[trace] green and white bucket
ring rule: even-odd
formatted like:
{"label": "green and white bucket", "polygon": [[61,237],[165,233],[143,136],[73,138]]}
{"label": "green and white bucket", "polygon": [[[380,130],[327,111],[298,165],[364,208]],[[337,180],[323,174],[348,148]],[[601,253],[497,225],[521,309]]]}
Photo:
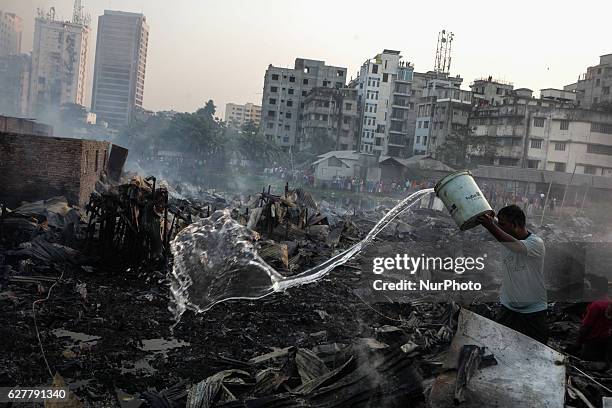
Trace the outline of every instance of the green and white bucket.
{"label": "green and white bucket", "polygon": [[494,214],[493,210],[469,171],[465,170],[456,172],[448,175],[439,181],[434,188],[436,194],[442,201],[457,225],[462,231],[470,229],[478,225],[477,218],[486,213]]}

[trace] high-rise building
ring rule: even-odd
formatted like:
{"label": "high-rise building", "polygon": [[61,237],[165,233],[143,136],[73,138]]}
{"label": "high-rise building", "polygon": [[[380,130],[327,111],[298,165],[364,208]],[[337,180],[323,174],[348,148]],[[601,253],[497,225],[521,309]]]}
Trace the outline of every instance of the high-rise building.
{"label": "high-rise building", "polygon": [[241,128],[246,124],[250,122],[259,128],[261,120],[261,106],[254,105],[253,103],[247,103],[243,105],[228,103],[225,110],[225,121],[228,125],[237,129]]}
{"label": "high-rise building", "polygon": [[89,32],[88,19],[75,16],[72,22],[56,20],[54,11],[45,14],[40,9],[35,24],[32,58],[32,69],[30,81],[30,114],[39,118],[45,118],[56,114],[64,103],[84,104],[87,63],[89,48]]}
{"label": "high-rise building", "polygon": [[365,61],[360,70],[356,85],[358,91],[361,116],[361,144],[360,148],[361,152],[398,157],[409,157],[412,153],[413,142],[411,138],[413,131],[410,125],[410,111],[415,107],[411,100],[413,73],[414,68],[410,63],[403,61],[399,51],[385,49],[382,53]]}
{"label": "high-rise building", "polygon": [[9,13],[0,11],[0,57],[10,55],[20,54],[21,50],[22,32],[23,22],[22,18],[13,13]]}
{"label": "high-rise building", "polygon": [[25,54],[9,55],[0,57],[0,114],[10,116],[21,117],[28,116],[28,104],[31,60],[30,56]]}
{"label": "high-rise building", "polygon": [[303,116],[302,112],[304,100],[313,88],[318,87],[335,88],[339,89],[345,87],[347,68],[325,65],[324,61],[296,58],[294,68],[285,68],[269,65],[265,75],[262,102],[262,117],[261,126],[262,132],[268,140],[273,141],[285,149],[292,147],[299,146]]}
{"label": "high-rise building", "polygon": [[149,29],[145,16],[141,14],[106,10],[98,20],[97,46],[96,51],[92,100],[92,111],[96,113],[99,120],[105,121],[115,128],[127,125],[132,118],[135,110],[142,108],[144,91]]}

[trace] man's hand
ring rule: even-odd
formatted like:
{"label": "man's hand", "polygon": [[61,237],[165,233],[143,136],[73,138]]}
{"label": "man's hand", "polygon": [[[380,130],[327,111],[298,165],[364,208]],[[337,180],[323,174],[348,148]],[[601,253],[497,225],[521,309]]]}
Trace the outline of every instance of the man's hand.
{"label": "man's hand", "polygon": [[495,219],[493,215],[492,214],[487,212],[487,213],[480,215],[477,219],[478,222],[486,228],[488,228],[494,224],[495,223]]}

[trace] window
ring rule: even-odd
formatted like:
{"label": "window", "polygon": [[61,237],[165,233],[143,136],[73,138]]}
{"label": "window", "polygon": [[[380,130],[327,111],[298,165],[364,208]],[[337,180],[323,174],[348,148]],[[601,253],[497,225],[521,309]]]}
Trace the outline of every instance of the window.
{"label": "window", "polygon": [[425,128],[425,129],[429,128],[429,121],[423,121],[423,128]]}
{"label": "window", "polygon": [[307,78],[304,78],[303,80],[303,84],[306,85],[308,85],[309,82]]}
{"label": "window", "polygon": [[95,152],[95,160],[94,164],[95,164],[94,168],[94,172],[98,172],[99,155],[99,151],[97,149]]}
{"label": "window", "polygon": [[270,122],[267,124],[267,128],[269,129],[273,129],[274,127],[274,123]]}
{"label": "window", "polygon": [[420,142],[420,136],[416,136],[416,143],[419,144]]}
{"label": "window", "polygon": [[372,64],[372,72],[373,74],[377,74],[378,72],[378,65],[374,64],[373,66]]}
{"label": "window", "polygon": [[539,164],[539,160],[528,160],[528,168],[537,169]]}
{"label": "window", "polygon": [[560,123],[560,130],[568,130],[569,128],[569,121],[565,120],[562,120]]}
{"label": "window", "polygon": [[496,88],[496,94],[498,95],[502,95],[502,88]]}
{"label": "window", "polygon": [[544,127],[544,123],[545,119],[543,118],[534,118],[533,122],[533,126],[536,127]]}
{"label": "window", "polygon": [[606,155],[612,156],[612,146],[608,145],[588,144],[587,147],[587,153]]}
{"label": "window", "polygon": [[293,95],[294,93],[294,89],[290,88],[288,91],[289,96],[290,95]]}
{"label": "window", "polygon": [[339,82],[335,82],[335,88],[340,89],[338,88],[342,88],[343,84],[344,83]]}
{"label": "window", "polygon": [[383,82],[388,82],[388,75],[387,73],[383,73],[382,83]]}
{"label": "window", "polygon": [[610,87],[608,86],[604,86],[606,87],[602,87],[602,95],[609,95],[610,93]]}
{"label": "window", "polygon": [[350,103],[345,103],[345,110],[351,110],[352,108],[352,104]]}
{"label": "window", "polygon": [[542,145],[542,140],[540,139],[531,139],[530,143],[530,147],[536,149],[541,149]]}
{"label": "window", "polygon": [[600,84],[600,80],[598,77],[596,80],[596,86],[599,86]]}
{"label": "window", "polygon": [[284,138],[283,136],[283,142],[285,143],[289,143],[289,137],[285,136]]}
{"label": "window", "polygon": [[564,142],[556,142],[555,145],[555,150],[558,151],[565,151],[566,149],[566,143]]}
{"label": "window", "polygon": [[418,129],[422,128],[422,122],[420,121],[417,122],[417,127]]}
{"label": "window", "polygon": [[323,87],[327,87],[328,86],[330,82],[326,80],[324,80],[322,85]]}
{"label": "window", "polygon": [[276,99],[274,98],[270,98],[269,100],[269,104],[276,104]]}
{"label": "window", "polygon": [[588,174],[595,175],[596,173],[597,168],[593,166],[585,165],[584,168],[584,174]]}
{"label": "window", "polygon": [[272,80],[279,80],[279,75],[277,74],[272,74]]}
{"label": "window", "polygon": [[427,145],[427,136],[423,136],[423,145]]}
{"label": "window", "polygon": [[275,111],[271,110],[269,110],[267,116],[270,117],[275,117]]}
{"label": "window", "polygon": [[286,102],[287,107],[292,107],[293,105],[293,101],[289,100]]}
{"label": "window", "polygon": [[304,97],[308,96],[307,95],[307,91],[302,91],[301,95]]}
{"label": "window", "polygon": [[293,115],[289,112],[287,112],[285,116],[286,116],[286,118],[290,119],[292,116]]}
{"label": "window", "polygon": [[566,166],[566,164],[564,163],[554,163],[554,171],[561,172],[565,172]]}
{"label": "window", "polygon": [[294,76],[290,76],[289,81],[289,82],[294,83],[295,83],[295,78]]}
{"label": "window", "polygon": [[285,125],[284,128],[287,132],[288,131],[290,130],[290,125]]}
{"label": "window", "polygon": [[344,75],[344,71],[340,70],[337,70],[336,75],[338,77],[343,77]]}
{"label": "window", "polygon": [[278,92],[278,87],[273,86],[272,88],[271,86],[271,92],[274,93]]}

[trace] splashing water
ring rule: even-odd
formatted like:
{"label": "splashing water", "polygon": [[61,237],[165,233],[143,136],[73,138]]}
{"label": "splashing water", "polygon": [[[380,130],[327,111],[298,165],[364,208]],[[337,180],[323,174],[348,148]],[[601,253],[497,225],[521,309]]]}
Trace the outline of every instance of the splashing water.
{"label": "splashing water", "polygon": [[174,264],[171,276],[172,280],[171,290],[174,298],[173,310],[177,323],[188,308],[199,313],[204,312],[221,302],[234,299],[252,300],[260,299],[273,293],[316,281],[363,250],[391,222],[403,212],[419,201],[422,197],[433,192],[433,189],[425,189],[414,193],[402,201],[387,213],[372,229],[363,240],[321,264],[294,276],[285,277],[264,261],[257,253],[254,243],[257,233],[241,225],[232,219],[228,210],[217,211],[208,218],[189,226],[179,233],[172,243],[172,250],[174,257]]}

